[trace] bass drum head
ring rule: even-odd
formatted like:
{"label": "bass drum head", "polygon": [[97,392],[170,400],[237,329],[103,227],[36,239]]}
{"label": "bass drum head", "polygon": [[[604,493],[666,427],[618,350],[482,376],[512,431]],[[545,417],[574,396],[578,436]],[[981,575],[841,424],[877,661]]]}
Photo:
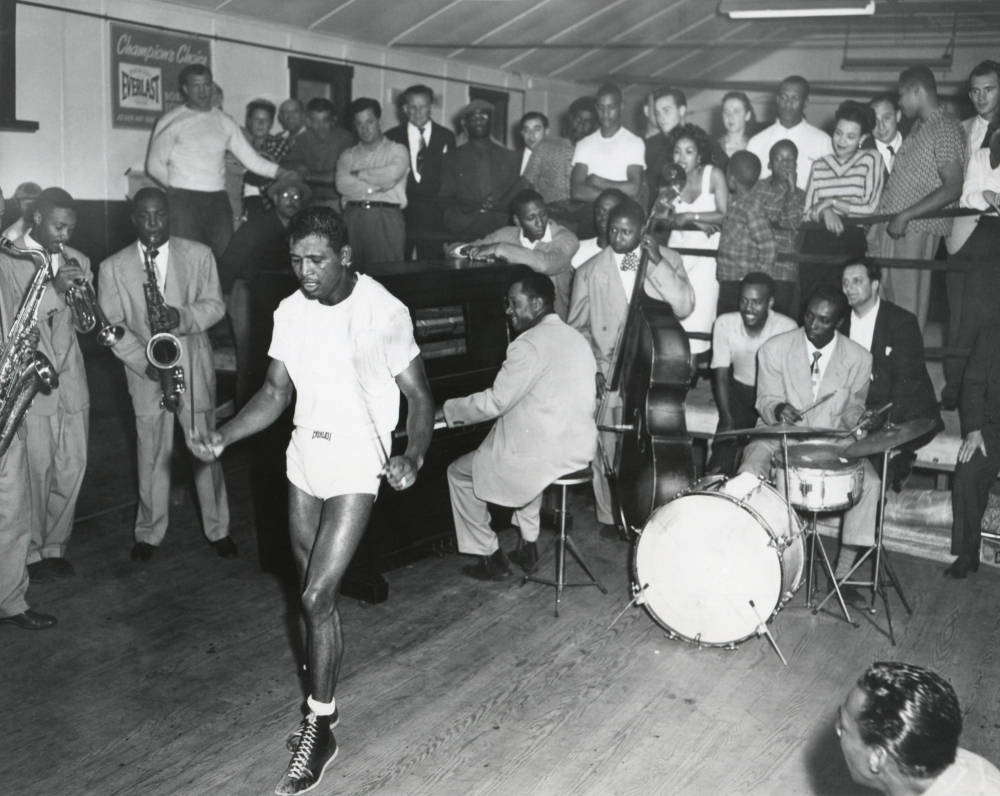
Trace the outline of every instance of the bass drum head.
{"label": "bass drum head", "polygon": [[[636,584],[643,596],[646,609],[661,626],[686,640],[700,644],[722,646],[734,644],[753,636],[762,619],[767,620],[778,608],[782,586],[782,565],[774,538],[753,515],[728,495],[715,492],[686,494],[660,507],[651,515],[636,545],[634,565]],[[752,599],[757,611],[749,604]]]}

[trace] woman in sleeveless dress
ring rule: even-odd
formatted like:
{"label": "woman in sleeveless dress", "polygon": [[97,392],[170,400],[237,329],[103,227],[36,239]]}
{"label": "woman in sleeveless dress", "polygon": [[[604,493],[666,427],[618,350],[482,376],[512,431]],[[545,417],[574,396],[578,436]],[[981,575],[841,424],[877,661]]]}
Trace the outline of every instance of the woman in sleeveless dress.
{"label": "woman in sleeveless dress", "polygon": [[[687,176],[686,185],[674,205],[673,228],[667,245],[672,248],[717,249],[719,241],[719,230],[726,213],[728,202],[728,191],[723,172],[711,164],[710,140],[706,132],[696,125],[686,124],[678,129],[675,141],[674,162],[684,168]],[[690,339],[691,355],[703,354],[710,349],[710,337],[716,314],[719,286],[716,276],[716,257],[683,254],[682,259],[695,294],[695,307],[692,314],[680,322],[687,332],[707,334],[707,339]]]}

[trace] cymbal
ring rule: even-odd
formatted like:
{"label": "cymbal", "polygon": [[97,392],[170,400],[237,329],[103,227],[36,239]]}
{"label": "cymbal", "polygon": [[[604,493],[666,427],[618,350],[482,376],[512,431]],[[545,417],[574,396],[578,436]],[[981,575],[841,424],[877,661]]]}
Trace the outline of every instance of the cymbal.
{"label": "cymbal", "polygon": [[783,424],[765,425],[716,433],[715,438],[721,438],[747,436],[755,437],[760,436],[833,436],[843,434],[842,430],[826,428],[811,427],[794,424]]}
{"label": "cymbal", "polygon": [[936,426],[936,420],[929,418],[919,418],[896,425],[884,427],[853,443],[844,449],[843,455],[849,458],[860,458],[884,452],[918,438],[931,431]]}

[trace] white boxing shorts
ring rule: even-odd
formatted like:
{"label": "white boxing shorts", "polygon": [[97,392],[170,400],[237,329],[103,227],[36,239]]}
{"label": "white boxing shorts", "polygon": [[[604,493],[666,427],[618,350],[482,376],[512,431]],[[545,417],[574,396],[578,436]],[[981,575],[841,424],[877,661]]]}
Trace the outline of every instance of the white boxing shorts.
{"label": "white boxing shorts", "polygon": [[[286,453],[286,469],[288,481],[303,492],[322,500],[346,494],[377,494],[380,483],[384,455],[375,436],[360,436],[334,435],[329,432],[295,426]],[[390,448],[390,435],[386,434],[382,441],[386,451]]]}

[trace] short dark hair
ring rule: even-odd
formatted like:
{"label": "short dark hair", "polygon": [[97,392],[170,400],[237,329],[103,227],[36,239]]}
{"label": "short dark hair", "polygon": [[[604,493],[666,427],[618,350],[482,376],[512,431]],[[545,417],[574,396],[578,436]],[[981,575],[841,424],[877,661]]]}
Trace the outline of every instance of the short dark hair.
{"label": "short dark hair", "polygon": [[134,208],[142,201],[150,199],[160,199],[167,205],[168,199],[166,192],[155,186],[145,186],[137,191],[132,198],[132,207]]}
{"label": "short dark hair", "polygon": [[351,102],[349,109],[350,116],[352,120],[359,114],[369,109],[377,119],[381,117],[381,105],[377,100],[367,97],[361,97]]}
{"label": "short dark hair", "polygon": [[712,164],[712,156],[711,141],[706,131],[699,126],[689,123],[685,123],[671,131],[671,135],[675,148],[680,139],[689,139],[695,144],[701,164]]}
{"label": "short dark hair", "polygon": [[412,95],[425,95],[432,104],[434,101],[434,91],[429,86],[422,84],[416,84],[406,88],[402,93],[401,98],[403,102],[407,102]]}
{"label": "short dark hair", "polygon": [[895,662],[874,662],[859,678],[857,685],[865,695],[865,701],[858,718],[860,736],[865,745],[882,748],[890,755],[905,775],[921,779],[936,777],[955,761],[962,724],[962,717],[957,697],[952,686],[938,674],[914,665]]}
{"label": "short dark hair", "polygon": [[589,96],[587,97],[580,97],[572,101],[567,112],[571,115],[581,112],[587,112],[596,115],[596,106],[594,98]]}
{"label": "short dark hair", "polygon": [[678,107],[682,106],[686,107],[687,103],[686,96],[682,90],[670,87],[663,87],[656,90],[653,94],[653,99],[654,105],[657,100],[668,96],[672,98]]}
{"label": "short dark hair", "polygon": [[544,305],[550,309],[554,306],[555,296],[555,288],[551,279],[547,276],[525,267],[523,270],[519,269],[509,284],[508,289],[513,286],[519,284],[523,293],[528,297],[541,299]]}
{"label": "short dark hair", "polygon": [[739,285],[741,293],[744,286],[757,286],[764,287],[767,291],[769,297],[773,297],[775,292],[775,281],[771,276],[763,272],[755,271],[746,274],[740,281]]}
{"label": "short dark hair", "polygon": [[800,75],[791,75],[786,77],[779,83],[779,87],[790,83],[799,85],[803,90],[803,98],[807,100],[810,90],[810,85],[807,79]]}
{"label": "short dark hair", "polygon": [[870,135],[874,127],[874,113],[871,107],[852,100],[845,100],[838,107],[835,113],[835,120],[838,121],[842,120],[858,124],[859,125],[862,136]]}
{"label": "short dark hair", "polygon": [[612,209],[608,216],[608,225],[615,218],[628,218],[641,226],[645,221],[645,214],[643,209],[637,202],[627,197]]}
{"label": "short dark hair", "polygon": [[827,284],[820,284],[815,287],[808,296],[807,300],[803,306],[807,309],[813,302],[822,301],[827,301],[835,306],[837,313],[837,321],[841,320],[844,316],[847,310],[847,306],[846,298],[840,288]]}
{"label": "short dark hair", "polygon": [[621,89],[615,83],[607,82],[600,85],[594,95],[595,99],[602,96],[609,95],[613,96],[618,103],[621,103],[623,99],[623,95]]}
{"label": "short dark hair", "polygon": [[845,264],[842,271],[849,267],[859,265],[865,268],[869,280],[882,282],[882,269],[874,260],[868,257],[857,258]]}
{"label": "short dark hair", "polygon": [[928,94],[935,97],[937,93],[937,87],[936,80],[930,68],[924,65],[917,65],[908,68],[902,71],[899,76],[898,85],[901,90],[915,86],[922,86]]}
{"label": "short dark hair", "polygon": [[540,121],[545,128],[549,128],[549,118],[544,114],[537,111],[529,111],[522,116],[517,127],[521,128],[529,121],[536,119]]}
{"label": "short dark hair", "polygon": [[294,216],[289,223],[288,232],[289,240],[293,242],[301,240],[311,235],[316,235],[327,239],[332,249],[336,252],[348,243],[347,229],[339,215],[332,208],[318,205],[303,209]]}
{"label": "short dark hair", "polygon": [[336,107],[329,99],[322,97],[314,97],[308,101],[305,108],[307,113],[330,113],[332,117],[337,117]]}
{"label": "short dark hair", "polygon": [[972,78],[985,76],[991,74],[995,74],[1000,82],[1000,63],[994,60],[988,59],[981,62],[974,67],[969,76],[970,82]]}
{"label": "short dark hair", "polygon": [[619,189],[615,188],[604,189],[594,200],[594,204],[596,204],[607,198],[611,197],[615,198],[617,205],[624,201],[628,200],[627,195]]}
{"label": "short dark hair", "polygon": [[769,162],[773,161],[776,153],[779,149],[786,148],[791,149],[797,159],[798,155],[798,148],[796,144],[789,139],[781,139],[773,144],[768,152]]}
{"label": "short dark hair", "polygon": [[519,215],[521,210],[528,204],[532,202],[537,202],[543,205],[545,204],[543,196],[533,189],[527,188],[519,191],[513,196],[510,206],[513,214]]}
{"label": "short dark hair", "polygon": [[74,199],[68,192],[61,188],[57,187],[49,187],[42,191],[35,200],[34,211],[40,213],[44,216],[54,209],[59,209],[76,210]]}
{"label": "short dark hair", "polygon": [[276,114],[276,107],[274,103],[262,98],[258,98],[250,101],[246,106],[245,116],[247,121],[255,111],[262,110],[268,113],[273,121]]}
{"label": "short dark hair", "polygon": [[741,150],[734,153],[730,159],[726,170],[740,186],[748,189],[753,187],[759,179],[762,169],[762,165],[758,157],[753,153],[746,150]]}
{"label": "short dark hair", "polygon": [[874,109],[875,106],[882,103],[888,103],[894,110],[899,111],[899,104],[898,97],[895,93],[889,92],[885,92],[875,96],[870,100],[868,104],[870,108]]}
{"label": "short dark hair", "polygon": [[178,75],[178,85],[182,92],[186,85],[188,78],[195,76],[207,76],[211,81],[212,73],[208,66],[204,64],[190,64],[182,69]]}

